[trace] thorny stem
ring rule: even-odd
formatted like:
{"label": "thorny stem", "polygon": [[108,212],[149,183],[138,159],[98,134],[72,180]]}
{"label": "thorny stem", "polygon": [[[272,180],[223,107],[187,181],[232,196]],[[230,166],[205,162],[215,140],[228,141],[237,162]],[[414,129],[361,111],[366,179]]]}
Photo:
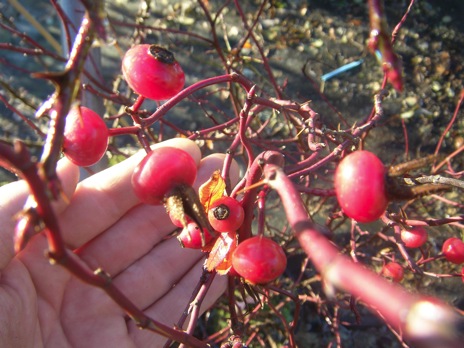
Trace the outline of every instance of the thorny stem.
{"label": "thorny stem", "polygon": [[82,23],[73,45],[64,71],[60,73],[38,73],[34,76],[47,79],[53,82],[55,86],[55,92],[42,106],[36,113],[37,118],[50,112],[50,130],[47,134],[39,166],[40,174],[43,180],[50,181],[50,192],[52,197],[56,198],[58,194],[56,171],[56,165],[61,153],[66,116],[76,98],[80,88],[80,76],[87,56],[95,36],[95,23],[90,19],[93,15],[89,12],[94,12],[98,13],[103,11],[103,1],[99,0],[92,3],[92,6],[88,8],[83,18]]}
{"label": "thorny stem", "polygon": [[[284,173],[281,168],[268,163],[264,168],[264,174],[267,184],[277,191],[282,201],[287,218],[302,248],[310,258],[314,265],[326,282],[359,298],[375,311],[390,325],[396,330],[401,330],[406,338],[417,344],[434,344],[441,347],[459,347],[463,341],[458,326],[462,324],[462,318],[457,315],[453,309],[435,299],[430,299],[411,294],[400,287],[387,281],[364,267],[351,261],[347,256],[340,254],[339,250],[319,232],[309,218],[299,194],[288,177]],[[386,297],[390,301],[385,301]]]}
{"label": "thorny stem", "polygon": [[20,141],[16,141],[13,148],[0,142],[0,165],[22,176],[28,183],[30,187],[31,194],[35,199],[35,203],[33,207],[37,212],[39,217],[47,227],[46,231],[49,244],[49,248],[50,252],[59,257],[65,257],[65,252],[64,243],[59,232],[59,226],[53,209],[47,193],[47,189],[41,177],[39,176],[38,169],[39,164],[32,159],[25,145]]}
{"label": "thorny stem", "polygon": [[[456,106],[452,117],[449,123],[441,136],[439,140],[434,154],[437,155],[446,135],[447,135],[453,125],[457,119],[458,113],[464,100],[464,89],[460,92],[460,97]],[[436,167],[439,168],[440,166]]]}
{"label": "thorny stem", "polygon": [[247,130],[248,118],[250,110],[253,104],[253,98],[255,94],[256,86],[254,86],[248,91],[246,100],[242,109],[239,115],[239,130],[238,134],[241,145],[245,148],[247,154],[248,160],[248,166],[250,166],[254,158],[252,150],[247,139],[246,132]]}
{"label": "thorny stem", "polygon": [[251,38],[256,46],[259,52],[262,59],[263,65],[266,71],[270,81],[273,87],[277,97],[281,98],[282,94],[278,85],[276,81],[268,60],[264,51],[257,39],[253,31],[252,32],[253,27],[257,22],[264,7],[267,2],[266,0],[263,0],[260,7],[258,11],[258,15],[256,16],[256,20],[253,26],[249,26],[247,22],[246,17],[240,5],[239,1],[234,0],[235,5],[244,25],[248,32],[248,34]]}
{"label": "thorny stem", "polygon": [[188,327],[186,331],[188,333],[193,334],[195,328],[200,315],[200,311],[201,305],[213,281],[215,277],[216,273],[213,272],[206,275],[206,271],[203,271],[207,277],[207,281],[202,284],[200,289],[196,293],[194,298],[190,304],[190,311],[191,318]]}
{"label": "thorny stem", "polygon": [[385,73],[385,76],[397,91],[402,91],[403,86],[401,66],[401,62],[394,52],[388,30],[388,26],[383,4],[383,0],[368,0],[370,27],[370,37],[368,45],[371,51],[379,60]]}
{"label": "thorny stem", "polygon": [[314,171],[328,163],[334,160],[347,148],[352,145],[358,139],[364,134],[376,126],[377,122],[382,118],[383,114],[383,110],[381,106],[381,100],[385,97],[386,93],[382,91],[374,96],[375,108],[375,114],[369,121],[362,125],[354,129],[351,134],[350,139],[348,139],[339,144],[336,148],[333,149],[331,153],[323,158],[319,161],[312,165],[297,171],[290,174],[289,177],[293,178],[297,178],[301,176],[304,176]]}
{"label": "thorny stem", "polygon": [[247,80],[244,76],[236,73],[232,73],[230,74],[222,75],[203,80],[196,83],[184,89],[175,96],[167,101],[162,105],[150,116],[140,121],[143,128],[144,127],[148,127],[161,118],[171,109],[175,106],[182,100],[199,90],[212,85],[229,82],[237,82],[248,91],[252,86],[251,82]]}
{"label": "thorny stem", "polygon": [[[262,177],[262,167],[264,163],[273,163],[277,165],[283,165],[283,156],[281,153],[274,151],[267,151],[257,156],[249,168],[242,182],[238,184],[232,193],[234,196],[238,190],[243,187],[247,188],[258,182]],[[238,231],[238,243],[250,237],[251,235],[252,228],[251,228],[254,217],[253,210],[254,210],[255,200],[258,189],[258,187],[254,187],[250,189],[247,189],[241,202],[243,208],[245,212],[245,216],[244,221]]]}
{"label": "thorny stem", "polygon": [[232,331],[236,334],[241,335],[243,330],[236,310],[237,306],[236,305],[235,292],[236,286],[235,281],[235,277],[229,275],[227,280],[228,284],[227,288],[228,290],[227,294],[228,298],[228,302],[227,300],[229,310],[231,326]]}
{"label": "thorny stem", "polygon": [[415,2],[415,0],[410,0],[410,3],[406,11],[400,21],[395,27],[392,32],[391,37],[391,44],[394,44],[395,41],[398,33],[402,25],[403,25],[407,18]]}
{"label": "thorny stem", "polygon": [[[189,334],[193,334],[200,315],[200,311],[201,305],[217,273],[212,272],[208,272],[204,270],[201,278],[198,285],[192,293],[193,294],[188,307],[184,312],[182,316],[178,322],[178,327],[183,327],[184,321],[190,313],[190,320],[187,329],[184,331]],[[181,344],[178,348],[185,347],[185,345]],[[167,342],[165,346],[167,347]]]}
{"label": "thorny stem", "polygon": [[[293,312],[293,319],[289,324],[283,316],[278,314],[280,310],[276,311],[276,308],[273,308],[274,312],[279,316],[288,333],[289,333],[288,338],[290,342],[290,347],[296,347],[296,344],[294,334],[299,316],[301,308],[301,304],[298,298],[292,293],[278,287],[272,286],[267,286],[267,289],[271,290],[287,297],[293,302],[295,307]],[[268,300],[268,305],[272,306],[271,305]]]}

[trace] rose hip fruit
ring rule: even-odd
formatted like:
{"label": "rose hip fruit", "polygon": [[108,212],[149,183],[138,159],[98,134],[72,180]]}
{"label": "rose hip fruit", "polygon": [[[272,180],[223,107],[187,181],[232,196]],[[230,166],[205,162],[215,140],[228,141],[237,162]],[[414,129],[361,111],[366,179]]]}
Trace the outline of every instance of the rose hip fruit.
{"label": "rose hip fruit", "polygon": [[359,222],[366,223],[377,220],[384,212],[387,206],[388,202],[385,190],[385,183],[386,171],[384,166],[376,155],[368,151],[356,151],[346,156],[338,165],[335,174],[335,190],[338,201],[344,213],[349,217]]}
{"label": "rose hip fruit", "polygon": [[442,249],[443,254],[448,261],[455,264],[459,264],[464,263],[464,243],[460,238],[452,237],[453,238],[448,238],[444,243]]}
{"label": "rose hip fruit", "polygon": [[204,238],[205,245],[213,239],[213,236],[205,229],[202,230],[195,222],[189,222],[186,228],[185,227],[177,237],[182,247],[187,248],[196,249],[200,249],[204,247],[202,238]]}
{"label": "rose hip fruit", "polygon": [[144,203],[149,204],[158,205],[163,203],[167,194],[172,190],[180,185],[192,186],[196,178],[197,170],[197,166],[194,159],[186,151],[172,147],[161,147],[153,150],[145,156],[143,160],[136,166],[132,176],[132,186],[137,197]]}
{"label": "rose hip fruit", "polygon": [[104,155],[107,149],[109,135],[107,127],[102,118],[94,111],[86,107],[80,106],[71,109],[66,118],[66,123],[64,132],[63,153],[70,161],[79,166],[90,166],[98,162]]}
{"label": "rose hip fruit", "polygon": [[404,270],[402,266],[399,263],[395,262],[391,262],[384,265],[381,272],[384,277],[392,279],[395,282],[399,282],[403,279],[404,275]]}
{"label": "rose hip fruit", "polygon": [[141,44],[134,46],[127,51],[122,61],[122,72],[130,88],[144,97],[155,100],[166,100],[177,94],[184,87],[185,77],[183,70],[171,52],[157,45]]}
{"label": "rose hip fruit", "polygon": [[426,242],[428,238],[428,234],[424,227],[418,226],[414,227],[410,228],[412,229],[403,229],[401,232],[401,239],[406,247],[411,248],[418,248],[422,246]]}
{"label": "rose hip fruit", "polygon": [[286,256],[281,246],[269,238],[261,236],[256,236],[245,240],[238,245],[232,255],[232,265],[235,271],[248,282],[254,284],[264,284],[272,281],[278,277],[284,272],[287,262]]}
{"label": "rose hip fruit", "polygon": [[236,199],[231,197],[225,196],[213,202],[208,211],[208,219],[210,224],[216,231],[223,232],[235,231],[241,226],[244,220],[244,210],[242,206]]}

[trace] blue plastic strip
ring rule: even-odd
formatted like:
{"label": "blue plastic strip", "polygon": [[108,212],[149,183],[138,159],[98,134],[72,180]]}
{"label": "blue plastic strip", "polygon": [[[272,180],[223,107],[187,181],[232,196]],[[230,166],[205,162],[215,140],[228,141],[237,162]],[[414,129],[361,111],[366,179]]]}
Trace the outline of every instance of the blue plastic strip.
{"label": "blue plastic strip", "polygon": [[364,59],[360,59],[352,62],[342,66],[332,71],[321,76],[321,81],[326,81],[336,76],[346,72],[359,66],[363,63]]}

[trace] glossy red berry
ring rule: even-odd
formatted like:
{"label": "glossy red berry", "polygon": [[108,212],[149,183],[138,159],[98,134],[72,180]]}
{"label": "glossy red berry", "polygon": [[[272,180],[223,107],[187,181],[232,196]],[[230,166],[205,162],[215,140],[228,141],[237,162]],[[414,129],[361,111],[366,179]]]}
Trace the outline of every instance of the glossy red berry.
{"label": "glossy red berry", "polygon": [[189,222],[186,228],[183,229],[177,238],[181,244],[183,248],[200,249],[205,246],[202,243],[202,234],[203,234],[205,245],[209,243],[214,237],[205,229],[202,230],[195,222]]}
{"label": "glossy red berry", "polygon": [[464,243],[460,238],[452,237],[453,238],[448,238],[444,243],[442,249],[443,254],[448,261],[455,264],[459,264],[464,263]]}
{"label": "glossy red berry", "polygon": [[417,226],[409,229],[405,229],[401,231],[401,239],[406,247],[411,248],[418,248],[422,246],[426,242],[428,238],[428,234],[425,228],[421,226]]}
{"label": "glossy red berry", "polygon": [[188,186],[192,186],[195,180],[197,172],[197,167],[194,159],[186,152],[180,149],[171,147],[161,147],[153,150],[145,156],[143,160],[136,166],[132,176],[132,186],[136,195],[143,203],[157,205],[163,203],[166,194],[179,185],[183,184]]}
{"label": "glossy red berry", "polygon": [[366,223],[377,220],[384,212],[387,206],[388,202],[385,190],[385,181],[386,171],[384,166],[377,156],[368,151],[356,151],[346,156],[338,165],[335,174],[335,190],[338,201],[344,213],[349,217],[359,222]]}
{"label": "glossy red berry", "polygon": [[261,236],[256,236],[245,240],[238,245],[232,255],[232,265],[235,271],[248,282],[254,284],[264,284],[274,280],[284,272],[287,262],[286,256],[281,246],[271,239]]}
{"label": "glossy red berry", "polygon": [[155,100],[166,100],[177,94],[184,87],[185,79],[184,73],[181,67],[171,52],[157,45],[141,44],[134,46],[127,51],[122,61],[122,71],[125,79],[132,90],[141,95],[147,98]]}
{"label": "glossy red berry", "polygon": [[216,231],[223,232],[235,231],[241,226],[244,220],[244,210],[242,206],[236,199],[231,197],[225,196],[213,202],[208,211],[208,219],[211,225]]}
{"label": "glossy red berry", "polygon": [[404,270],[402,266],[399,263],[395,262],[391,262],[384,265],[381,272],[384,277],[392,279],[395,282],[399,282],[403,279],[404,275]]}
{"label": "glossy red berry", "polygon": [[90,166],[98,162],[103,156],[107,150],[109,134],[106,124],[100,116],[92,110],[86,107],[80,106],[71,109],[66,118],[66,123],[64,132],[63,153],[70,161],[79,166]]}

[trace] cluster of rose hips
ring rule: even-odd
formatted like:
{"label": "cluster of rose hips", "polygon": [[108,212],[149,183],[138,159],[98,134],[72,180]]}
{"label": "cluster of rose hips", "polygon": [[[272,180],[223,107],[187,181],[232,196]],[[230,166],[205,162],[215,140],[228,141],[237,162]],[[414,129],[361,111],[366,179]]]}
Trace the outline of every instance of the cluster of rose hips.
{"label": "cluster of rose hips", "polygon": [[[181,215],[173,215],[168,208],[173,225],[183,228],[178,238],[183,247],[200,249],[220,255],[220,260],[211,261],[206,265],[209,270],[215,269],[223,273],[238,274],[250,282],[256,284],[269,282],[281,275],[286,267],[286,257],[281,247],[269,238],[262,236],[251,237],[237,245],[237,231],[241,226],[245,214],[241,205],[235,198],[224,196],[209,203],[204,214],[207,218],[199,219],[183,211]],[[383,215],[390,200],[386,191],[386,168],[376,155],[368,151],[356,151],[343,158],[337,167],[334,180],[336,194],[339,205],[345,215],[361,223],[373,222]],[[142,97],[157,100],[169,99],[181,91],[185,82],[184,72],[170,51],[156,45],[141,44],[133,47],[127,51],[122,62],[122,72],[130,88]],[[196,164],[190,155],[181,150],[173,148],[159,148],[150,152],[136,168],[132,181],[135,192],[142,202],[149,204],[165,204],[168,196],[179,194],[179,186],[191,187],[196,177]],[[80,166],[90,166],[99,161],[106,152],[109,134],[106,124],[98,114],[88,108],[81,106],[72,109],[66,119],[63,147],[63,152],[71,161]],[[456,237],[450,237],[443,243],[442,255],[450,262],[457,264],[464,263],[464,242]],[[427,231],[422,227],[412,227],[401,232],[401,240],[407,248],[419,248],[428,240]],[[403,268],[398,262],[391,262],[386,264],[382,270],[382,274],[397,281],[403,279]],[[216,250],[227,246],[227,252]]]}
{"label": "cluster of rose hips", "polygon": [[[366,223],[372,222],[380,218],[386,210],[389,200],[386,188],[387,170],[379,158],[371,152],[363,150],[353,152],[343,158],[335,170],[335,190],[338,202],[345,215],[359,222]],[[446,239],[442,247],[442,254],[447,261],[456,264],[464,263],[464,243],[460,238],[452,237]],[[414,227],[402,229],[400,239],[407,248],[420,248],[425,244],[428,238],[427,230],[419,225]],[[404,275],[404,268],[397,262],[389,262],[383,266],[381,273],[386,277],[398,282],[402,280]]]}
{"label": "cluster of rose hips", "polygon": [[[175,214],[168,208],[173,224],[183,229],[177,237],[183,247],[199,249],[213,253],[206,265],[208,270],[216,270],[221,273],[237,274],[253,284],[267,283],[281,275],[286,268],[286,257],[281,247],[271,239],[263,236],[255,236],[238,244],[237,231],[243,222],[245,213],[240,203],[234,198],[225,196],[207,204],[206,211],[193,213],[208,217],[201,219],[183,208],[180,214]],[[345,215],[361,223],[368,223],[379,219],[384,213],[390,200],[386,191],[386,168],[376,155],[368,151],[356,151],[344,157],[337,167],[334,180],[336,194],[339,205]],[[149,204],[165,204],[168,197],[182,196],[182,190],[178,187],[191,187],[196,177],[196,163],[188,153],[176,148],[159,148],[148,153],[135,170],[132,180],[134,191],[142,202]],[[156,45],[141,44],[133,47],[127,51],[122,62],[122,72],[130,88],[144,98],[159,100],[169,99],[181,91],[185,82],[184,72],[170,51]],[[109,134],[105,123],[99,115],[90,109],[82,106],[72,109],[67,117],[63,145],[63,153],[74,163],[81,166],[90,166],[100,160],[106,152]],[[447,260],[456,264],[464,263],[464,242],[457,237],[447,238],[443,245],[442,254]],[[401,240],[407,248],[419,248],[428,240],[427,231],[422,227],[414,227],[401,231]],[[383,275],[396,281],[403,279],[404,269],[398,262],[391,262],[384,265],[382,271]]]}
{"label": "cluster of rose hips", "polygon": [[[182,247],[202,250],[210,253],[204,266],[209,270],[216,270],[219,274],[239,275],[251,284],[263,284],[274,280],[284,272],[286,265],[286,256],[281,246],[271,239],[263,236],[257,236],[249,238],[238,244],[237,231],[242,225],[245,215],[244,209],[237,199],[227,196],[223,196],[209,203],[207,211],[197,213],[204,213],[207,218],[208,227],[201,224],[202,218],[194,215],[190,216],[185,213],[186,205],[191,198],[183,196],[185,191],[188,193],[196,178],[197,171],[195,160],[186,152],[177,148],[167,147],[163,147],[152,150],[135,168],[132,178],[132,186],[137,196],[143,203],[156,205],[165,204],[173,225],[183,229],[177,237]],[[180,202],[181,213],[177,212],[178,206],[172,208],[170,201]]]}
{"label": "cluster of rose hips", "polygon": [[[262,236],[252,237],[238,244],[237,231],[243,223],[245,213],[240,203],[235,198],[224,196],[209,203],[207,211],[202,212],[188,209],[189,199],[195,199],[186,197],[196,178],[197,166],[193,158],[185,151],[170,147],[162,147],[150,151],[136,167],[132,177],[132,187],[137,196],[143,203],[155,205],[165,204],[174,226],[182,228],[178,238],[182,246],[186,248],[201,249],[212,254],[206,262],[206,267],[209,271],[214,269],[222,274],[239,275],[252,284],[263,284],[274,280],[284,272],[286,265],[286,256],[281,246],[269,238]],[[122,62],[122,71],[126,81],[131,89],[144,98],[156,100],[167,100],[182,90],[185,80],[184,73],[181,67],[168,50],[156,45],[141,44],[133,47],[126,52]],[[90,166],[99,161],[106,152],[109,138],[107,126],[100,116],[90,109],[82,106],[72,110],[67,117],[64,137],[63,152],[72,162],[80,166]],[[177,202],[180,206],[181,211],[174,214],[169,202]],[[203,213],[208,218],[202,218]]]}

